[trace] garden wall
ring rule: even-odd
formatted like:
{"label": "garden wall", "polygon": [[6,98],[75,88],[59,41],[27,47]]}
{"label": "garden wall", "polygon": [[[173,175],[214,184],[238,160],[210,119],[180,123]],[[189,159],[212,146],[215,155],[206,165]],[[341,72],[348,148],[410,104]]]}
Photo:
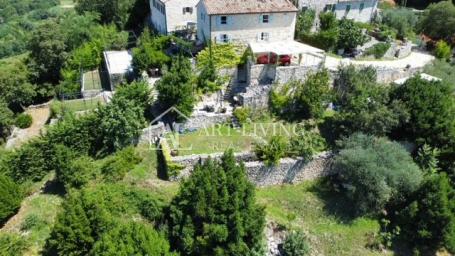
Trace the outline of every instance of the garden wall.
{"label": "garden wall", "polygon": [[[311,161],[306,161],[300,158],[296,159],[288,158],[282,159],[279,164],[271,167],[267,166],[262,162],[258,160],[254,153],[250,152],[244,152],[242,153],[236,153],[235,156],[236,160],[244,162],[249,180],[258,186],[265,186],[297,183],[308,180],[312,180],[321,177],[327,176],[334,173],[331,167],[334,154],[331,152],[324,152],[314,156]],[[220,160],[223,153],[215,153],[217,154],[203,155],[196,155],[172,157],[172,162],[181,165],[186,166],[180,173],[180,175],[173,179],[178,180],[187,177],[190,175],[195,165],[204,161],[209,158]]]}

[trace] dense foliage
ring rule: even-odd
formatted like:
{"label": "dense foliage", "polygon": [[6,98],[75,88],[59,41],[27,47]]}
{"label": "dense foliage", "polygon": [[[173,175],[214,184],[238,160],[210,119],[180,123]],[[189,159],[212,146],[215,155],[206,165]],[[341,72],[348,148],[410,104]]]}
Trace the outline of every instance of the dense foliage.
{"label": "dense foliage", "polygon": [[405,111],[409,112],[409,120],[406,122],[402,122],[397,132],[398,136],[402,138],[406,138],[416,142],[420,145],[425,143],[431,146],[441,149],[450,155],[454,155],[455,135],[455,99],[452,94],[452,90],[448,84],[435,81],[428,81],[416,75],[401,86],[396,87],[393,97],[400,101]]}
{"label": "dense foliage", "polygon": [[19,185],[18,185],[12,180],[4,174],[0,173],[0,196],[1,194],[0,203],[0,225],[5,222],[5,220],[17,211],[20,206],[23,197],[21,189]]}
{"label": "dense foliage", "polygon": [[271,91],[270,98],[270,107],[273,113],[280,117],[287,119],[300,119],[321,118],[331,99],[331,93],[329,81],[329,75],[327,69],[308,75],[304,82],[298,80],[292,81],[284,85],[277,85],[275,89]]}
{"label": "dense foliage", "polygon": [[31,125],[33,121],[32,117],[31,115],[26,113],[21,113],[23,114],[19,114],[16,118],[15,123],[16,126],[22,129],[29,128]]}
{"label": "dense foliage", "polygon": [[255,145],[255,152],[258,158],[263,161],[266,165],[271,166],[279,164],[280,159],[286,156],[288,148],[288,142],[285,137],[277,135],[276,136],[272,136],[269,140],[264,142],[260,142]]}
{"label": "dense foliage", "polygon": [[356,48],[358,46],[362,45],[367,42],[367,37],[363,32],[361,28],[352,20],[348,19],[342,19],[339,23],[339,31],[338,44],[338,48],[342,49],[349,50]]}
{"label": "dense foliage", "polygon": [[430,5],[425,11],[420,21],[420,31],[436,40],[442,39],[452,44],[453,44],[452,39],[455,34],[455,8],[454,4],[448,1],[442,1],[438,3]]}
{"label": "dense foliage", "polygon": [[404,202],[406,198],[418,189],[422,180],[422,173],[409,154],[401,145],[395,142],[391,142],[384,138],[377,138],[372,136],[360,134],[355,134],[341,142],[341,150],[337,156],[334,163],[334,168],[339,171],[337,178],[344,194],[353,203],[356,214],[378,214],[389,204],[396,205]]}
{"label": "dense foliage", "polygon": [[211,44],[209,48],[208,46],[197,55],[197,65],[199,69],[207,66],[211,60],[214,64],[216,69],[228,68],[232,68],[237,66],[241,61],[241,57],[238,53],[238,46],[232,44],[226,43],[228,44]]}
{"label": "dense foliage", "polygon": [[[152,197],[148,192],[120,185],[100,185],[76,191],[72,191],[64,202],[63,211],[58,216],[50,238],[47,242],[47,251],[50,253],[56,253],[60,255],[98,255],[99,250],[104,249],[108,251],[120,249],[126,252],[133,251],[166,251],[166,243],[153,229],[149,228],[150,224],[145,223],[127,224],[132,228],[138,232],[137,236],[130,233],[134,230],[127,230],[122,223],[124,221],[121,217],[125,214],[140,214],[146,210],[148,212],[155,212],[156,215],[146,217],[152,221],[159,218],[161,203]],[[132,236],[139,239],[128,245],[122,246],[122,240]],[[156,240],[157,247],[151,248],[152,244],[146,244],[152,240]],[[119,229],[126,231],[119,234]],[[112,243],[118,243],[116,246]]]}
{"label": "dense foliage", "polygon": [[434,52],[435,56],[439,59],[443,59],[449,61],[451,61],[450,60],[452,56],[452,50],[450,46],[444,41],[441,40],[436,43],[436,47]]}
{"label": "dense foliage", "polygon": [[153,37],[148,29],[145,29],[141,35],[138,40],[138,47],[133,49],[133,65],[137,71],[148,71],[149,69],[156,68],[161,69],[171,63],[171,59],[164,51],[170,44],[174,37],[169,36],[157,37]]}
{"label": "dense foliage", "polygon": [[306,235],[303,232],[299,231],[288,233],[284,241],[283,246],[283,255],[286,256],[302,256],[309,255],[310,253],[310,247],[308,243]]}
{"label": "dense foliage", "polygon": [[370,67],[358,69],[352,65],[340,68],[336,82],[336,89],[335,106],[339,109],[334,117],[338,122],[343,133],[348,134],[358,131],[382,136],[388,134],[391,130],[399,125],[401,120],[406,118],[406,113],[397,102],[391,100],[389,94],[389,88],[381,85],[376,82],[376,71]]}
{"label": "dense foliage", "polygon": [[[179,56],[173,59],[171,67],[169,71],[164,73],[163,77],[157,82],[156,87],[159,93],[158,100],[164,110],[174,107],[184,115],[188,116],[192,113],[195,101],[194,95],[193,94],[194,90],[192,82],[193,82],[193,76],[190,63],[188,59],[182,56]],[[175,113],[169,113],[170,115],[174,115],[175,118],[182,120],[183,117]]]}
{"label": "dense foliage", "polygon": [[316,12],[315,11],[311,9],[306,9],[308,10],[303,10],[299,11],[297,18],[295,32],[295,36],[297,39],[301,39],[306,35],[310,33],[312,28],[313,27],[316,16]]}
{"label": "dense foliage", "polygon": [[0,15],[1,19],[0,26],[0,58],[21,54],[25,52],[27,48],[27,42],[30,37],[30,34],[33,29],[43,21],[56,15],[51,9],[59,4],[59,0],[23,0],[19,1],[15,0],[2,0],[0,3]]}
{"label": "dense foliage", "polygon": [[392,8],[381,11],[382,23],[395,30],[398,37],[403,39],[409,36],[413,35],[414,31],[413,31],[416,26],[418,21],[418,17],[411,9],[403,8]]}
{"label": "dense foliage", "polygon": [[185,255],[250,255],[261,252],[262,231],[265,223],[264,210],[255,203],[255,191],[253,185],[248,181],[243,164],[236,164],[232,151],[224,154],[221,164],[210,160],[201,165],[196,166],[192,175],[182,183],[179,193],[173,200],[169,208],[168,224],[171,244],[176,250]]}
{"label": "dense foliage", "polygon": [[451,185],[448,178],[445,174],[436,174],[428,177],[419,190],[414,193],[411,197],[412,199],[406,207],[398,212],[395,222],[402,229],[401,237],[408,241],[413,246],[422,249],[428,249],[435,251],[442,247],[446,247],[451,253],[455,252],[455,190]]}
{"label": "dense foliage", "polygon": [[148,1],[142,0],[113,0],[115,1],[107,0],[76,0],[76,4],[75,8],[78,13],[82,14],[86,12],[94,12],[99,13],[102,22],[106,24],[111,23],[116,24],[119,28],[124,29],[137,29],[137,26],[141,26],[145,19],[148,13],[149,5]]}

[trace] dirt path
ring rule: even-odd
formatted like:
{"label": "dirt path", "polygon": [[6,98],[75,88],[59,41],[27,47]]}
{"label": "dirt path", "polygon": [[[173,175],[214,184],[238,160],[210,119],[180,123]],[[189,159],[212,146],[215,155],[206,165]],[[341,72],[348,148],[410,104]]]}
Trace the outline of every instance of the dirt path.
{"label": "dirt path", "polygon": [[45,106],[40,108],[28,108],[25,112],[31,115],[33,119],[32,125],[26,129],[22,129],[16,128],[7,143],[6,146],[7,149],[16,148],[32,138],[39,136],[46,123],[50,116],[50,110],[49,106]]}

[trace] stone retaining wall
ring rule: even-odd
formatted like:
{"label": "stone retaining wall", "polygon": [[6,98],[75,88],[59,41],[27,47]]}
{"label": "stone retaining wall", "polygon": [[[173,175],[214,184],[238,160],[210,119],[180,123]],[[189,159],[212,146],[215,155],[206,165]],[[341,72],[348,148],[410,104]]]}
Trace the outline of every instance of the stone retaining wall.
{"label": "stone retaining wall", "polygon": [[142,133],[138,141],[140,143],[150,143],[154,142],[160,137],[166,133],[166,128],[163,122],[159,122],[158,124],[154,125],[152,125],[142,130]]}
{"label": "stone retaining wall", "polygon": [[[327,176],[334,173],[331,167],[334,154],[331,152],[324,152],[314,156],[312,160],[306,161],[301,158],[296,159],[290,158],[282,159],[278,165],[274,166],[266,166],[263,162],[259,161],[253,152],[244,152],[235,154],[236,161],[244,161],[249,180],[258,186],[265,186],[297,183],[322,177]],[[171,157],[174,163],[186,166],[186,168],[181,171],[179,176],[174,180],[178,180],[189,176],[197,163],[200,163],[210,158],[217,160],[221,160],[222,153],[211,154]]]}
{"label": "stone retaining wall", "polygon": [[192,115],[183,125],[183,129],[190,130],[195,130],[203,128],[212,126],[216,124],[226,123],[226,122],[230,121],[232,117],[232,113],[217,113],[201,112],[197,112]]}

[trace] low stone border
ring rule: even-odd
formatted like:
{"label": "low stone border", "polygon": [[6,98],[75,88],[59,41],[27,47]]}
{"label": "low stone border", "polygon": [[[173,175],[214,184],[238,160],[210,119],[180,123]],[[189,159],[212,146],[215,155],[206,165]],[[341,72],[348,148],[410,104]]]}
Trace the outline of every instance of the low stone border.
{"label": "low stone border", "polygon": [[[287,158],[281,159],[280,163],[274,166],[266,166],[263,162],[259,161],[253,152],[243,152],[234,154],[236,161],[243,161],[245,165],[249,180],[258,186],[265,186],[285,184],[292,184],[327,176],[335,173],[332,168],[334,153],[330,151],[328,152],[323,152],[314,156],[312,160],[308,161],[301,158]],[[221,159],[223,153],[215,153],[213,154],[209,154],[182,156],[172,157],[171,159],[173,163],[185,166],[185,168],[181,170],[178,177],[173,178],[173,180],[180,180],[190,176],[193,169],[196,164],[204,162],[209,158],[217,160]]]}

